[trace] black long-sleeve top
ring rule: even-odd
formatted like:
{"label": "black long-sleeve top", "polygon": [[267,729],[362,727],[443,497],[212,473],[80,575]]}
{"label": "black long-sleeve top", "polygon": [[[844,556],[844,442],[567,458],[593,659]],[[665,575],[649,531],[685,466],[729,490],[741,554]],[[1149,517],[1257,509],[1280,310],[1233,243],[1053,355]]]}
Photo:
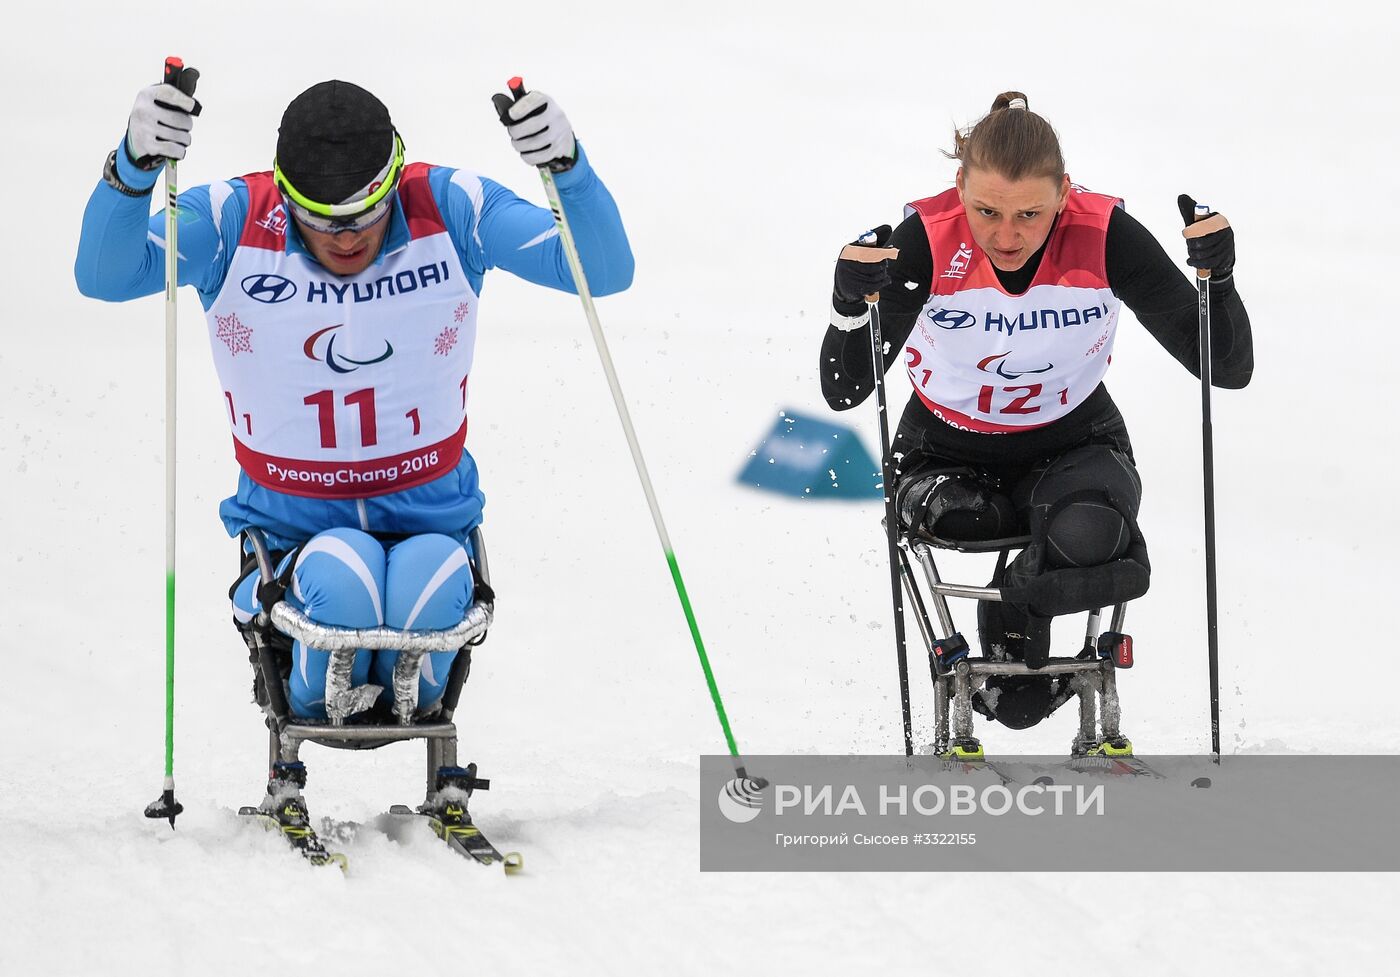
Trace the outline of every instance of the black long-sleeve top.
{"label": "black long-sleeve top", "polygon": [[[1105,252],[1108,286],[1159,343],[1192,374],[1199,377],[1198,290],[1145,227],[1120,207],[1112,211],[1106,233]],[[1102,383],[1082,405],[1048,426],[1012,434],[991,435],[959,430],[936,418],[915,395],[911,397],[898,428],[896,452],[919,451],[980,464],[1014,463],[1056,453],[1089,438],[1095,428],[1122,421]],[[894,284],[882,291],[878,308],[884,345],[884,371],[901,358],[904,345],[930,292],[934,272],[930,247],[921,217],[915,213],[898,225],[889,244],[900,251],[889,267]],[[1250,381],[1253,368],[1252,335],[1248,316],[1232,277],[1210,284],[1212,386],[1241,389]],[[820,370],[823,393],[832,410],[847,410],[863,402],[873,390],[870,325],[848,332],[829,326],[822,344]],[[1014,295],[1028,290],[1045,250],[1044,245],[1020,270],[996,273],[1003,287]],[[833,297],[834,310],[847,317],[865,311],[864,303],[848,305]]]}

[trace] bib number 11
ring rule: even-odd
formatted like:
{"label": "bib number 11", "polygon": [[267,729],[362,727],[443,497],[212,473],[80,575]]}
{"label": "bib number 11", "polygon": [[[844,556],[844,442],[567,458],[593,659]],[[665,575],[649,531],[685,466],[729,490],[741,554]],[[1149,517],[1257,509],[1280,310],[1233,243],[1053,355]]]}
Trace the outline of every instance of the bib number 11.
{"label": "bib number 11", "polygon": [[[345,394],[343,400],[346,407],[358,407],[361,447],[370,447],[377,444],[377,425],[373,387]],[[321,448],[332,449],[337,448],[337,436],[335,418],[335,400],[333,391],[323,390],[305,397],[304,404],[317,407]]]}

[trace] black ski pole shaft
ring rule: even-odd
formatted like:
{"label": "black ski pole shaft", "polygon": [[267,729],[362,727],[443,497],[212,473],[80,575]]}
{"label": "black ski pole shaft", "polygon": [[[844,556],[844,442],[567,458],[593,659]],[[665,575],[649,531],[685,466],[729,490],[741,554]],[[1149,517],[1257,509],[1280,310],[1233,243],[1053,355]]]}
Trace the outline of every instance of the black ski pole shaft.
{"label": "black ski pole shaft", "polygon": [[[906,638],[898,543],[899,524],[894,489],[894,467],[889,432],[887,404],[883,378],[885,370],[884,347],[878,307],[879,293],[865,295],[870,321],[872,364],[880,443],[882,482],[885,507],[885,533],[890,576],[904,749],[906,756],[913,756],[912,718],[909,688]],[[888,260],[898,256],[898,249],[871,247],[859,243],[845,246],[841,253],[841,259],[872,262]]]}
{"label": "black ski pole shaft", "polygon": [[898,530],[899,524],[894,488],[894,468],[889,432],[887,404],[883,380],[884,366],[884,342],[881,333],[877,294],[869,304],[871,323],[872,351],[882,462],[882,485],[884,493],[887,553],[890,574],[894,629],[905,756],[913,756],[912,723],[902,585],[899,576]]}
{"label": "black ski pole shaft", "polygon": [[[1211,273],[1210,269],[1197,269],[1200,370],[1202,406],[1202,431],[1204,506],[1204,530],[1207,630],[1212,760],[1219,764],[1221,751],[1219,689],[1218,608],[1216,560],[1213,432],[1211,410],[1211,333],[1209,287]],[[1209,216],[1209,207],[1198,203],[1194,218],[1198,222]]]}

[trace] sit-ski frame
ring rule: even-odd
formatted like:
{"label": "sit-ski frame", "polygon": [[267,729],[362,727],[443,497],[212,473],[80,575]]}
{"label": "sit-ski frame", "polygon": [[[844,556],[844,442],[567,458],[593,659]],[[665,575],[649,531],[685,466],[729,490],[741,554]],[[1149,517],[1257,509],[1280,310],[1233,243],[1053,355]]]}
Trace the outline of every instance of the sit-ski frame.
{"label": "sit-ski frame", "polygon": [[[300,748],[305,741],[336,749],[372,749],[394,742],[416,739],[426,740],[427,807],[436,801],[439,768],[457,768],[457,731],[452,719],[469,668],[471,648],[483,641],[493,618],[493,603],[478,598],[458,625],[444,630],[350,629],[317,624],[282,600],[260,610],[253,626],[244,631],[266,690],[265,713],[269,730],[269,765],[299,762]],[[310,647],[331,652],[327,693],[328,720],[323,722],[292,717],[284,694],[280,669],[267,635],[272,628]],[[395,723],[345,723],[350,716],[371,704],[381,691],[378,686],[349,687],[350,668],[357,650],[363,648],[400,651],[393,675]],[[457,651],[440,706],[431,718],[417,716],[418,687],[424,654],[443,651]],[[245,531],[263,581],[275,579],[275,569],[264,537],[256,528]],[[490,585],[484,541],[479,528],[472,531],[472,548],[478,579]]]}
{"label": "sit-ski frame", "polygon": [[[971,553],[998,553],[997,580],[1005,568],[1009,554],[1030,544],[1029,536],[966,544],[903,532],[899,541],[900,576],[905,590],[916,611],[916,621],[928,651],[935,694],[934,754],[949,759],[982,759],[984,750],[974,733],[972,695],[991,675],[1072,675],[1071,683],[1079,702],[1079,725],[1070,753],[1077,758],[1091,754],[1131,755],[1132,747],[1120,730],[1121,713],[1116,686],[1115,658],[1100,649],[1101,608],[1089,613],[1084,645],[1077,657],[1051,657],[1043,668],[1033,670],[1021,662],[1000,662],[964,656],[949,668],[940,668],[936,650],[938,643],[958,636],[946,598],[953,597],[1002,602],[1001,589],[943,582],[932,553],[935,548]],[[937,630],[931,622],[909,560],[910,551],[922,566],[937,620]],[[1114,607],[1108,634],[1121,635],[1126,605],[1121,603]]]}

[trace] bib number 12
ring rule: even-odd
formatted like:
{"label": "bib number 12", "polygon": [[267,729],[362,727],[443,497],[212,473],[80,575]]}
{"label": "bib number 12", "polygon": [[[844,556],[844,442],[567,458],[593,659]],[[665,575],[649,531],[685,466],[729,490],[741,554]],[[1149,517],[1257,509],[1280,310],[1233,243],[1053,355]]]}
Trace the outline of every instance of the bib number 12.
{"label": "bib number 12", "polygon": [[[1035,402],[1042,396],[1043,384],[1031,384],[996,388],[986,384],[980,388],[977,403],[978,412],[985,414],[1024,415],[1038,413],[1042,408]],[[994,398],[998,393],[1010,396],[1010,400],[998,407],[994,405]],[[1058,394],[1060,403],[1067,405],[1068,388],[1063,388]]]}

